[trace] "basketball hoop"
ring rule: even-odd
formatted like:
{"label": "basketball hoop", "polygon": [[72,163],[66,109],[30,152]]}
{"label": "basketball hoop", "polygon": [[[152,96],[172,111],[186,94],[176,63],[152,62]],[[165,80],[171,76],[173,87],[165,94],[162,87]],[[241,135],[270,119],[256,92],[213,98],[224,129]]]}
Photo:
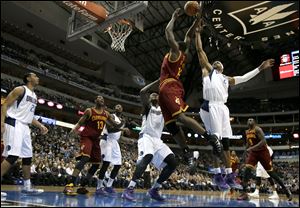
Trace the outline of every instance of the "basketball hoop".
{"label": "basketball hoop", "polygon": [[125,20],[121,20],[112,24],[107,30],[110,35],[111,39],[112,39],[111,48],[116,51],[121,52],[125,52],[125,41],[132,31],[132,25],[129,21]]}

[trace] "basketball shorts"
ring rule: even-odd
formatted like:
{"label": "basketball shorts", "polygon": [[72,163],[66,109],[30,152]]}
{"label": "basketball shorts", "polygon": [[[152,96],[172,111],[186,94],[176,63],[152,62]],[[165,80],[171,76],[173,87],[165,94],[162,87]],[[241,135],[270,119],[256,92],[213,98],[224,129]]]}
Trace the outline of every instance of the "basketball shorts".
{"label": "basketball shorts", "polygon": [[[257,164],[256,172],[256,176],[258,177],[267,178],[271,177],[269,175],[263,167],[259,161]],[[273,152],[271,148],[269,146],[267,147],[269,152],[270,156],[272,156]]]}
{"label": "basketball shorts", "polygon": [[5,131],[3,135],[4,143],[5,148],[4,149],[3,156],[6,157],[9,155],[17,156],[21,158],[28,158],[32,157],[32,143],[30,131],[28,124],[23,123],[15,119],[11,118],[6,118],[5,121]]}
{"label": "basketball shorts", "polygon": [[204,124],[205,128],[207,132],[211,132],[210,121],[210,117],[209,112],[206,111],[202,109],[200,109],[200,113],[199,111],[200,117],[201,119]]}
{"label": "basketball shorts", "polygon": [[158,169],[165,168],[166,164],[164,160],[169,154],[173,154],[173,153],[169,147],[165,144],[163,142],[160,138],[155,138],[150,136],[146,134],[141,134],[139,139],[138,142],[138,158],[137,162],[141,161],[144,156],[148,154],[152,154],[153,156],[151,163]]}
{"label": "basketball shorts", "polygon": [[165,123],[165,125],[172,122],[176,121],[176,118],[178,114],[187,110],[189,106],[185,103],[183,99],[184,95],[184,90],[182,86],[182,84],[177,81],[171,81],[173,82],[166,83],[160,88],[159,95],[159,103],[161,108]]}
{"label": "basketball shorts", "polygon": [[122,157],[120,147],[117,139],[111,139],[108,134],[107,139],[101,139],[100,143],[101,153],[102,160],[105,161],[112,163],[114,165],[121,165],[122,163]]}
{"label": "basketball shorts", "polygon": [[209,110],[210,130],[212,134],[216,133],[220,135],[221,139],[223,137],[229,138],[232,137],[232,131],[230,123],[230,119],[229,110],[227,106],[223,103],[209,102]]}
{"label": "basketball shorts", "polygon": [[251,151],[248,156],[246,160],[246,166],[250,166],[254,168],[257,164],[259,162],[260,162],[263,168],[267,171],[271,171],[273,169],[272,167],[272,163],[270,154],[268,149],[266,147],[265,149],[258,151]]}
{"label": "basketball shorts", "polygon": [[80,142],[80,155],[76,158],[79,159],[80,159],[81,156],[86,156],[90,157],[90,161],[88,162],[95,163],[100,163],[101,160],[100,155],[101,154],[100,149],[100,139],[96,138],[85,137],[81,137]]}

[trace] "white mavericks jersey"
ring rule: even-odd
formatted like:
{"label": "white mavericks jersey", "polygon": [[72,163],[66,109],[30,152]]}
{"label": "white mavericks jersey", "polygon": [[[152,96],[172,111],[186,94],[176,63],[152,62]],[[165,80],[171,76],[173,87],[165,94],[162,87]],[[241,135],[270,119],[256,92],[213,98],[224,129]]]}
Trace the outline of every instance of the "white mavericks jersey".
{"label": "white mavericks jersey", "polygon": [[[121,135],[121,131],[117,131],[119,132],[109,133],[108,134],[108,139],[110,139],[119,140]],[[121,123],[121,121],[119,117],[115,114],[111,114],[114,116],[114,120],[119,124]],[[123,128],[125,125],[125,124],[121,127]]]}
{"label": "white mavericks jersey", "polygon": [[32,121],[34,117],[35,109],[37,105],[37,98],[36,94],[32,91],[26,86],[24,84],[24,90],[25,88],[24,94],[23,94],[8,108],[7,112],[7,116],[8,116],[17,120],[23,123],[28,123],[26,124],[32,123]]}
{"label": "white mavericks jersey", "polygon": [[213,101],[217,102],[221,102],[225,103],[227,102],[228,94],[229,82],[227,77],[221,73],[220,74],[217,70],[211,69],[213,70],[210,74],[210,75],[203,78],[203,98],[211,102]]}
{"label": "white mavericks jersey", "polygon": [[161,110],[160,106],[156,107],[151,105],[151,107],[148,113],[148,115],[143,115],[142,120],[142,125],[140,135],[141,133],[146,134],[152,137],[160,139],[161,137],[164,126],[164,119]]}

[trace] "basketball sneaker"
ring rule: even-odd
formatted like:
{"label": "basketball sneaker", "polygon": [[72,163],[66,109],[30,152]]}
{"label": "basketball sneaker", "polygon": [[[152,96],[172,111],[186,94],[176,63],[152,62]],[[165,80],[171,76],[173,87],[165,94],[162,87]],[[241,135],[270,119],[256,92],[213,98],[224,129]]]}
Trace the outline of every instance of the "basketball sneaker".
{"label": "basketball sneaker", "polygon": [[188,152],[183,155],[184,159],[184,160],[188,165],[188,171],[190,175],[194,175],[196,171],[196,167],[197,169],[194,156],[194,153],[190,151],[191,152]]}
{"label": "basketball sneaker", "polygon": [[152,199],[154,199],[158,201],[165,201],[165,198],[162,197],[159,192],[159,188],[152,188],[148,190],[148,193]]}
{"label": "basketball sneaker", "polygon": [[72,183],[68,184],[65,186],[63,193],[65,193],[63,194],[70,196],[74,196],[78,194],[74,191],[74,184]]}
{"label": "basketball sneaker", "polygon": [[111,187],[105,187],[104,190],[108,195],[112,195],[113,196],[117,194],[115,190]]}
{"label": "basketball sneaker", "polygon": [[259,190],[258,189],[254,189],[256,190],[252,193],[249,193],[248,196],[252,198],[259,198]]}
{"label": "basketball sneaker", "polygon": [[102,188],[97,188],[95,194],[98,195],[107,196],[108,194],[104,189],[104,187],[100,187]]}
{"label": "basketball sneaker", "polygon": [[278,196],[277,191],[273,191],[273,194],[271,196],[267,197],[272,200],[275,199],[279,199],[279,194]]}
{"label": "basketball sneaker", "polygon": [[84,187],[81,187],[77,189],[77,193],[80,194],[86,194],[90,192]]}
{"label": "basketball sneaker", "polygon": [[123,192],[121,197],[124,199],[126,199],[130,201],[136,201],[134,194],[134,189],[132,188],[126,188]]}
{"label": "basketball sneaker", "polygon": [[245,193],[243,193],[236,199],[239,200],[249,200],[248,194],[244,192]]}
{"label": "basketball sneaker", "polygon": [[226,183],[221,173],[218,174],[215,174],[213,180],[214,183],[218,186],[221,191],[226,190],[227,190],[231,187],[227,184]]}
{"label": "basketball sneaker", "polygon": [[235,177],[234,173],[229,173],[231,174],[227,174],[225,177],[225,181],[230,187],[236,189],[240,189],[241,191],[242,187],[240,184],[239,184],[235,182]]}
{"label": "basketball sneaker", "polygon": [[24,187],[21,189],[21,193],[23,194],[36,195],[43,193],[45,191],[42,189],[37,189],[30,187]]}
{"label": "basketball sneaker", "polygon": [[7,193],[3,192],[1,192],[1,197],[6,197],[7,195]]}

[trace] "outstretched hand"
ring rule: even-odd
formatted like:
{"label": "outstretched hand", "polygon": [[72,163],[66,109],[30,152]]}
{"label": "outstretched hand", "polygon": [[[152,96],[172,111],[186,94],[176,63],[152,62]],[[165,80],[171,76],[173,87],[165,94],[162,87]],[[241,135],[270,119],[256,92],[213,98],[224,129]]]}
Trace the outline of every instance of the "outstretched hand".
{"label": "outstretched hand", "polygon": [[178,8],[173,12],[172,17],[173,19],[177,19],[181,14],[180,15],[181,8]]}
{"label": "outstretched hand", "polygon": [[275,60],[273,59],[268,59],[264,61],[263,61],[261,65],[259,67],[260,72],[262,70],[270,68],[273,66],[274,66]]}

